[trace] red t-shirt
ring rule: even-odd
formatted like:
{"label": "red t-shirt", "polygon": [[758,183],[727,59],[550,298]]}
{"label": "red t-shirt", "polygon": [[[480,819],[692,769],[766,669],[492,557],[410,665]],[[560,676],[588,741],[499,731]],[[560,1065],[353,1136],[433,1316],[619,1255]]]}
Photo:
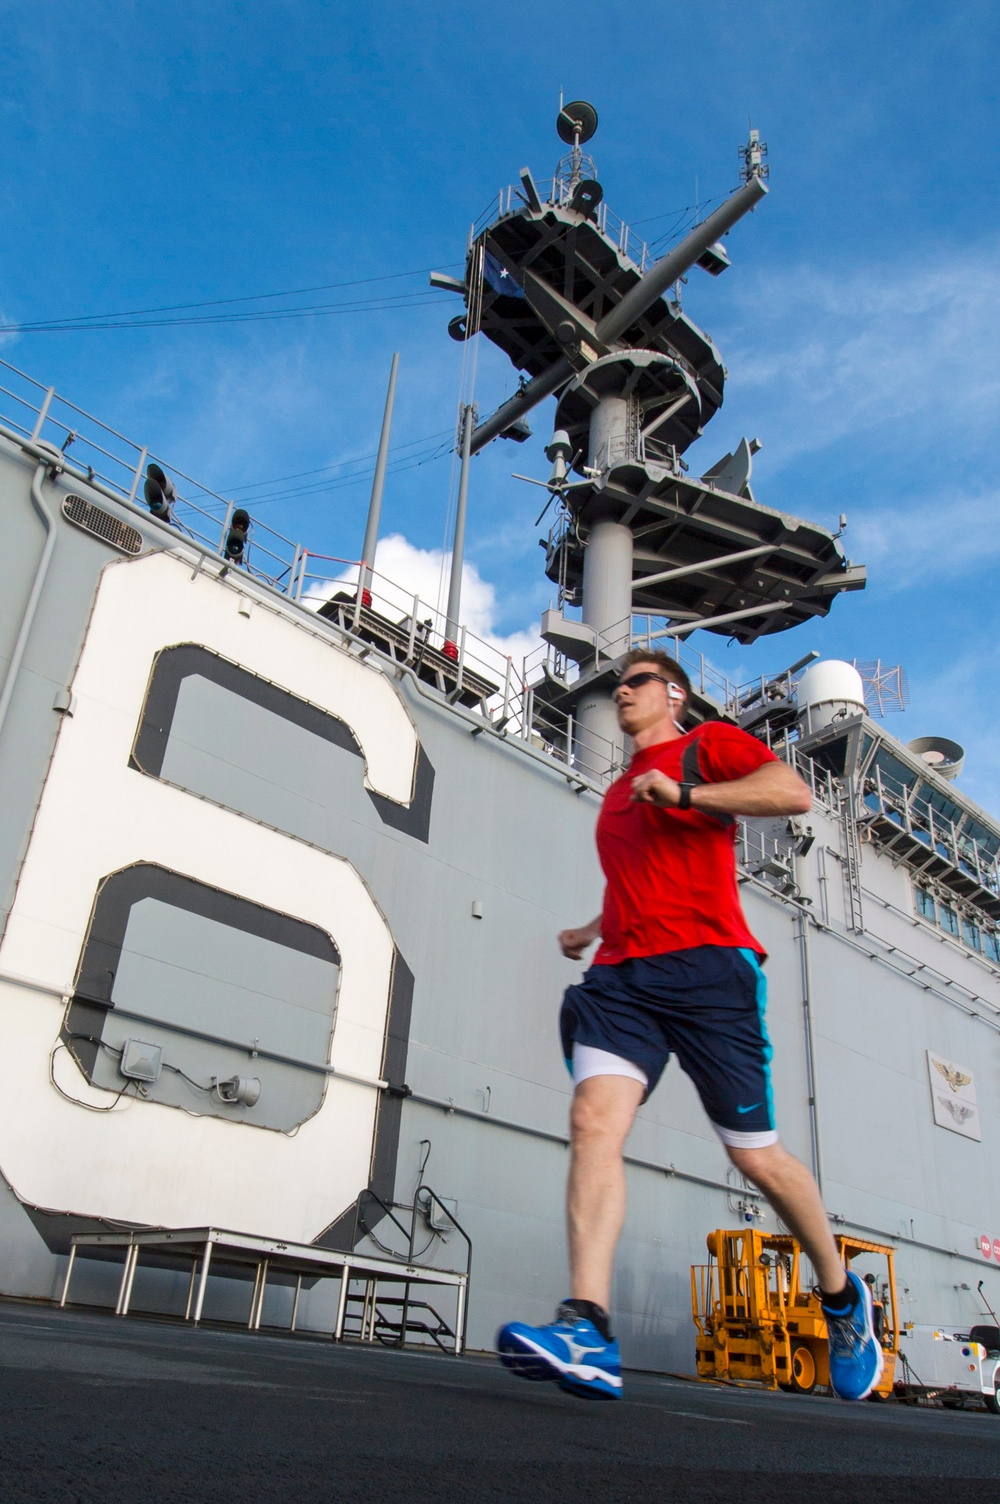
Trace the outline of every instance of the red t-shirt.
{"label": "red t-shirt", "polygon": [[613,783],[605,795],[596,830],[599,859],[607,881],[602,916],[602,940],[593,964],[616,964],[632,957],[644,957],[706,945],[750,948],[763,956],[763,948],[749,931],[742,909],[736,878],[735,847],[736,821],[730,817],[629,802],[633,777],[656,768],[678,782],[711,783],[740,779],[776,757],[761,742],[728,723],[711,720],[680,738],[636,751],[627,772]]}

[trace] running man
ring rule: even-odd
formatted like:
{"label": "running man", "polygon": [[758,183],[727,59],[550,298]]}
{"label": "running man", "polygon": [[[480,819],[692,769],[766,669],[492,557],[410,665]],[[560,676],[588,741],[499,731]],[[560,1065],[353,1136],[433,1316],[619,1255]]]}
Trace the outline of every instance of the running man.
{"label": "running man", "polygon": [[673,1053],[693,1082],[731,1161],[765,1196],[812,1262],[828,1327],[832,1389],[845,1400],[867,1397],[883,1370],[882,1350],[873,1333],[871,1290],[857,1275],[844,1270],[814,1178],[778,1141],[770,1085],[762,948],[748,930],[737,889],[734,817],[803,814],[810,808],[811,793],[799,775],[750,735],[716,720],[685,733],[681,723],[691,684],[678,664],[661,652],[637,650],[625,655],[615,695],[619,724],[635,746],[630,767],[606,792],[595,834],[606,886],[602,915],[558,936],[563,955],[576,960],[598,939],[600,946],[582,981],[565,992],[560,1021],[564,1052],[574,1080],[567,1213],[571,1291],[548,1326],[507,1323],[496,1339],[502,1362],[521,1378],[556,1381],[575,1395],[616,1400],[623,1393],[619,1353],[610,1318],[612,1263],[625,1216],[624,1145],[638,1108],[652,1092]]}

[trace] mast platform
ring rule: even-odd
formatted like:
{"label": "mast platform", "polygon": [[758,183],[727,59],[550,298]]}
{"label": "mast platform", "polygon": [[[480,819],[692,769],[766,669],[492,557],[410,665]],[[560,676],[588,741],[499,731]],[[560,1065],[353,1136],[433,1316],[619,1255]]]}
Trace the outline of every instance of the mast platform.
{"label": "mast platform", "polygon": [[743,645],[825,615],[842,591],[864,589],[866,570],[848,561],[836,536],[819,525],[757,503],[745,483],[742,496],[727,488],[728,474],[698,478],[641,457],[641,434],[635,434],[632,454],[612,463],[596,482],[570,485],[565,497],[570,518],[553,529],[546,547],[546,572],[572,603],[582,591],[586,537],[594,520],[611,516],[634,534],[632,611],[669,618],[676,628],[689,619],[694,627],[733,637]]}

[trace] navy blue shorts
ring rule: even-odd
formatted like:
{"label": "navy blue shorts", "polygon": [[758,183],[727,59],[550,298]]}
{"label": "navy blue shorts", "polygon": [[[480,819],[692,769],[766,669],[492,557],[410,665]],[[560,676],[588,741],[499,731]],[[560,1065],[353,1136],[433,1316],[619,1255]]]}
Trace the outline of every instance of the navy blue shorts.
{"label": "navy blue shorts", "polygon": [[769,1067],[772,1052],[765,1025],[766,982],[757,957],[752,950],[718,946],[705,946],[588,969],[581,983],[566,989],[560,1017],[561,1042],[571,1072],[575,1045],[603,1051],[636,1066],[645,1076],[649,1096],[673,1053],[694,1084],[710,1120],[725,1144],[757,1148],[777,1141]]}

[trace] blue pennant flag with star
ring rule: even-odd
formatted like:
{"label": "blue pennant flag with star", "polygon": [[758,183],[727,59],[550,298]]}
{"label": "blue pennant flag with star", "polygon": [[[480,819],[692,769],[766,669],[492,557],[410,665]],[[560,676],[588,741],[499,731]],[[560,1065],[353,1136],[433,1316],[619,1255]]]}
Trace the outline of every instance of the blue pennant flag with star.
{"label": "blue pennant flag with star", "polygon": [[484,256],[483,271],[484,280],[497,294],[517,298],[525,298],[524,290],[505,266],[494,256],[487,251]]}

